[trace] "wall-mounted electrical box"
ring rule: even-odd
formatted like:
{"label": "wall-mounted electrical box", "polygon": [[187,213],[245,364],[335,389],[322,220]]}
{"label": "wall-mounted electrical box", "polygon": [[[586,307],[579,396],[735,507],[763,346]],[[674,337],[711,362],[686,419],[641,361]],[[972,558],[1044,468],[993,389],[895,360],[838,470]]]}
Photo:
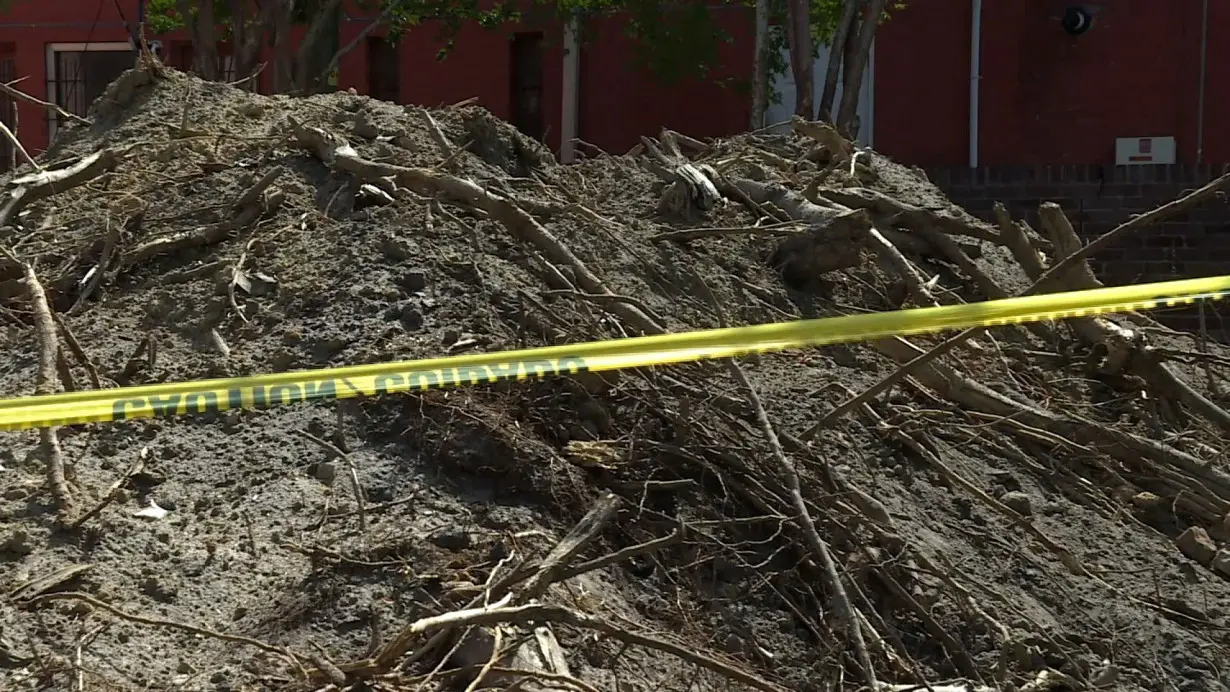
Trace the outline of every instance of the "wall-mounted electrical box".
{"label": "wall-mounted electrical box", "polygon": [[1174,137],[1137,137],[1117,138],[1115,143],[1116,155],[1116,165],[1176,164],[1176,143]]}

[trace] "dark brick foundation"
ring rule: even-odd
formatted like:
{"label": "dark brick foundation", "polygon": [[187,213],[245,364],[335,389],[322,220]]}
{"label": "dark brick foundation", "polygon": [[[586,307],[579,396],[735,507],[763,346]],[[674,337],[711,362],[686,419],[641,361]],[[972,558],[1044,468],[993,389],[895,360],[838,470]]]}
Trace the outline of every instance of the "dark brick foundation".
{"label": "dark brick foundation", "polygon": [[[955,201],[977,217],[994,222],[992,207],[996,201],[1002,202],[1016,219],[1024,218],[1039,231],[1036,208],[1046,200],[1060,204],[1083,239],[1089,241],[1138,214],[1148,211],[1206,183],[1222,173],[1224,166],[1163,165],[1130,167],[1065,165],[1037,167],[1002,166],[973,169],[964,166],[926,169],[928,177]],[[1230,274],[1230,205],[1224,196],[1133,234],[1093,258],[1094,269],[1108,286]],[[1230,305],[1225,301],[1203,307],[1210,336],[1230,342]],[[1174,328],[1197,332],[1201,320],[1198,307],[1159,311],[1156,318]]]}

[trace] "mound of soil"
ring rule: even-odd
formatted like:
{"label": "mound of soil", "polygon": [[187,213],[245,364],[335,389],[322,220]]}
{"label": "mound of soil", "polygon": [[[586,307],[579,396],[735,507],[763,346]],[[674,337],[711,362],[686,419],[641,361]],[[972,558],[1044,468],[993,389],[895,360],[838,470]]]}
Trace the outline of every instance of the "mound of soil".
{"label": "mound of soil", "polygon": [[[1224,374],[1230,353],[1132,314],[1059,323],[826,347],[702,363],[350,400],[5,434],[0,453],[0,678],[5,689],[362,690],[460,689],[649,690],[1016,689],[1225,690],[1230,587],[1230,483]],[[1057,207],[1043,207],[1047,238],[1011,218],[989,227],[954,207],[920,174],[852,146],[821,125],[798,122],[790,135],[750,135],[703,143],[669,131],[630,154],[559,166],[547,150],[476,106],[425,110],[343,93],[300,99],[260,96],[146,64],[123,76],[47,154],[7,183],[0,285],[4,324],[0,390],[5,395],[254,374],[961,302],[1095,285],[1082,259],[1035,282],[1080,245]],[[901,375],[900,366],[939,345],[933,359]]]}

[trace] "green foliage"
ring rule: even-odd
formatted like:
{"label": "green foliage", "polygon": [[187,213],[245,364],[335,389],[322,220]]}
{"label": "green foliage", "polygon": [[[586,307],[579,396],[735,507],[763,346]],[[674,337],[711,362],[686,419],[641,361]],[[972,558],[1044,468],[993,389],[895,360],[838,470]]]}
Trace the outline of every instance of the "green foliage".
{"label": "green foliage", "polygon": [[[156,35],[168,33],[184,28],[184,21],[177,8],[175,0],[147,0],[145,11],[145,28],[151,33]],[[214,0],[213,5],[215,17],[219,23],[219,28],[224,29],[229,25],[231,4],[228,0]]]}
{"label": "green foliage", "polygon": [[[715,12],[742,12],[749,23],[754,21],[755,0],[681,0],[671,3],[652,0],[501,0],[484,10],[478,0],[363,0],[360,6],[374,15],[385,14],[393,40],[413,28],[433,20],[441,25],[437,37],[444,45],[438,56],[442,60],[454,49],[457,36],[463,26],[473,21],[488,29],[506,28],[509,22],[521,22],[532,25],[575,17],[583,19],[622,13],[627,17],[624,30],[638,48],[633,57],[634,67],[648,69],[667,83],[687,78],[711,79],[711,73],[719,61],[720,47],[734,39],[715,22]],[[844,0],[812,0],[809,4],[813,37],[817,47],[832,38]],[[785,70],[785,0],[771,0],[772,25],[768,34],[770,74]],[[168,33],[184,26],[174,0],[147,0],[147,29],[156,34]],[[214,10],[222,39],[227,36],[232,0],[214,0]],[[294,21],[305,24],[320,1],[297,3],[301,9]],[[582,21],[582,41],[595,37],[595,25]],[[892,3],[893,12],[903,7],[901,2]]]}
{"label": "green foliage", "polygon": [[443,59],[454,49],[457,36],[465,24],[475,22],[486,29],[494,29],[518,18],[519,12],[517,6],[504,2],[498,2],[491,9],[482,9],[477,0],[367,0],[363,6],[374,14],[387,11],[389,36],[395,40],[404,35],[407,31],[428,21],[438,22],[440,26],[436,36],[444,45],[436,58]]}

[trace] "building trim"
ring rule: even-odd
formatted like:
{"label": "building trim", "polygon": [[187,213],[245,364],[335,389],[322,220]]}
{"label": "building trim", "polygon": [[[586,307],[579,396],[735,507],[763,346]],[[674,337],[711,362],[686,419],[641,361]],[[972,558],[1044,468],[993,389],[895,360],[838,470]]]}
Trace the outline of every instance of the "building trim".
{"label": "building trim", "polygon": [[[92,52],[129,51],[135,49],[131,41],[123,42],[78,42],[50,43],[46,44],[45,85],[47,100],[63,107],[64,104],[58,104],[54,86],[59,81],[56,72],[56,54],[60,52]],[[58,123],[58,116],[50,110],[47,114],[48,132],[48,147],[53,142],[57,133]]]}

